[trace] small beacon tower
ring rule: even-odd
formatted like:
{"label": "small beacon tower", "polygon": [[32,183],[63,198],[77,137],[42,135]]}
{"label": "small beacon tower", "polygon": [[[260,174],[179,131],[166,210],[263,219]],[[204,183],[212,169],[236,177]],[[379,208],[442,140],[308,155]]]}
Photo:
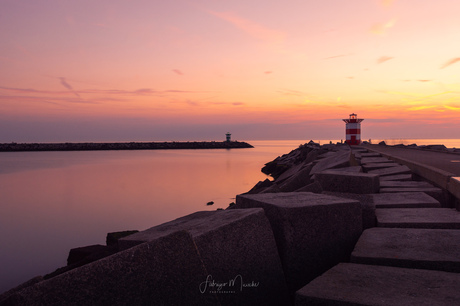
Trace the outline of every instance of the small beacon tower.
{"label": "small beacon tower", "polygon": [[353,113],[349,115],[349,119],[342,119],[346,124],[346,143],[350,145],[359,145],[361,142],[361,122],[365,119],[358,119],[356,114]]}
{"label": "small beacon tower", "polygon": [[226,142],[231,142],[231,133],[227,132],[226,135]]}

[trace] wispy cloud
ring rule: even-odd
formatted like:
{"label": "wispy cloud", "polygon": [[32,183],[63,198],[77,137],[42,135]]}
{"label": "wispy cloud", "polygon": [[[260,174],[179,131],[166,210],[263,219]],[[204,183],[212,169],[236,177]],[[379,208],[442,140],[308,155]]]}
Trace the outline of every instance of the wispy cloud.
{"label": "wispy cloud", "polygon": [[394,58],[392,57],[386,56],[382,56],[376,60],[377,64],[380,64],[390,60]]}
{"label": "wispy cloud", "polygon": [[352,53],[348,53],[350,54],[343,54],[331,56],[323,58],[325,60],[329,59],[333,59],[343,57],[350,56],[354,54]]}
{"label": "wispy cloud", "polygon": [[247,19],[245,19],[231,12],[223,12],[207,11],[211,14],[221,19],[230,23],[252,37],[266,42],[275,43],[279,43],[283,42],[286,35],[282,31],[271,29],[262,25]]}
{"label": "wispy cloud", "polygon": [[443,69],[447,67],[460,61],[460,57],[456,57],[458,58],[454,58],[448,61],[443,65],[439,68],[442,69]]}
{"label": "wispy cloud", "polygon": [[182,76],[183,75],[185,74],[181,71],[182,70],[176,69],[171,70],[178,75]]}
{"label": "wispy cloud", "polygon": [[386,22],[376,24],[371,27],[370,32],[377,35],[385,35],[390,28],[394,27],[396,21],[397,20],[393,19]]}
{"label": "wispy cloud", "polygon": [[60,83],[71,92],[77,96],[79,99],[80,97],[79,93],[74,90],[71,85],[67,83],[66,79],[63,77],[58,78],[60,79]]}

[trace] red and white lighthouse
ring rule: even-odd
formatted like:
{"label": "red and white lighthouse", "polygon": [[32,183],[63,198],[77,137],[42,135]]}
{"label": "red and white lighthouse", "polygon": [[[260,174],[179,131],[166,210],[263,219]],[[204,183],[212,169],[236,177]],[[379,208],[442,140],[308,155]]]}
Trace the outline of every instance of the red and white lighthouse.
{"label": "red and white lighthouse", "polygon": [[361,122],[365,119],[358,119],[356,113],[355,115],[354,113],[349,115],[349,119],[343,119],[344,122],[346,122],[346,143],[350,145],[359,145],[361,142]]}

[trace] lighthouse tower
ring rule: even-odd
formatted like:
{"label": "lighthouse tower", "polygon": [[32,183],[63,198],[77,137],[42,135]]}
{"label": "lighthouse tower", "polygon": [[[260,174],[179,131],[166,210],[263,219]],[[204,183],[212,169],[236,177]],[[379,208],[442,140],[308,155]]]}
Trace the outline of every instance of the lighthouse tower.
{"label": "lighthouse tower", "polygon": [[354,113],[349,115],[349,119],[343,119],[344,122],[346,122],[346,143],[350,145],[359,145],[361,142],[361,122],[365,119],[358,119],[356,113],[355,115]]}

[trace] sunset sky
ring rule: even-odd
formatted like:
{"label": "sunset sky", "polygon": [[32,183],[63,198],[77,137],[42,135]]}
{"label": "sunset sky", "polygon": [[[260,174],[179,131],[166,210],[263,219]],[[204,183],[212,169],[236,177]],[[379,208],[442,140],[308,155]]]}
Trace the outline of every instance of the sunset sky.
{"label": "sunset sky", "polygon": [[355,112],[363,119],[362,138],[460,138],[460,0],[286,0],[282,1],[258,0],[131,0],[0,0],[0,142],[113,141],[224,140],[226,132],[231,132],[234,139],[345,139],[345,124],[340,120]]}

